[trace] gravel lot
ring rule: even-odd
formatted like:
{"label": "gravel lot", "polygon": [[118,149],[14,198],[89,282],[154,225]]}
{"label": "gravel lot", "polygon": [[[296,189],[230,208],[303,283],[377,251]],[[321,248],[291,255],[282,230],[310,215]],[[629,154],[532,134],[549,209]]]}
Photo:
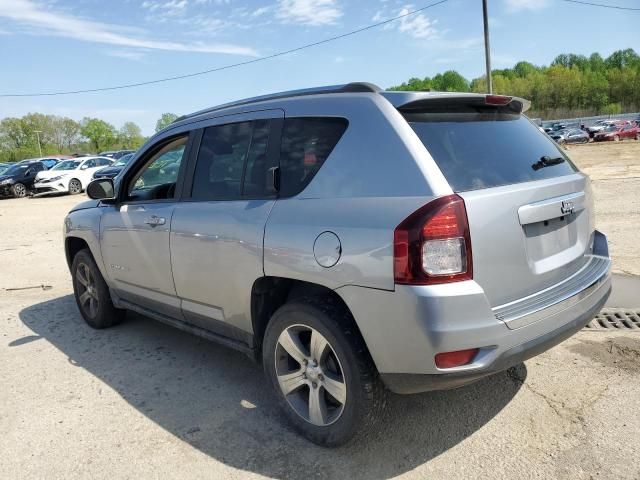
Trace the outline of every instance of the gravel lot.
{"label": "gravel lot", "polygon": [[[582,332],[552,350],[513,369],[458,390],[405,397],[394,396],[377,433],[366,441],[333,450],[317,448],[288,430],[258,369],[245,356],[134,315],[123,325],[105,332],[88,329],[76,310],[62,248],[61,221],[69,208],[82,197],[63,197],[0,201],[0,409],[0,479],[42,478],[352,478],[385,479],[398,476],[405,478],[640,478],[640,333]],[[634,237],[640,221],[640,142],[572,147],[568,152],[594,179],[598,227],[609,234],[616,270],[640,275],[640,259]],[[51,289],[5,290],[47,284]]]}

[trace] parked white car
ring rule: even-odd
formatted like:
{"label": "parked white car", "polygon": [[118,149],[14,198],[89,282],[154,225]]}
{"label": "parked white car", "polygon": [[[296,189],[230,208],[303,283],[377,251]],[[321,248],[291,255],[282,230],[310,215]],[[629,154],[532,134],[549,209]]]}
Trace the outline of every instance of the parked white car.
{"label": "parked white car", "polygon": [[50,170],[39,172],[36,178],[34,186],[36,194],[61,193],[79,194],[86,189],[87,185],[91,182],[93,173],[98,170],[112,164],[114,160],[106,157],[92,156],[65,160],[52,167]]}

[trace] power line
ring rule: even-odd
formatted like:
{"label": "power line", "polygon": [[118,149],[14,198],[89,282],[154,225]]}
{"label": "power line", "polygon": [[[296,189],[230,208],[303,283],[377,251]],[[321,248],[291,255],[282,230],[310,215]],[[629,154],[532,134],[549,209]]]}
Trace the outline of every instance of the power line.
{"label": "power line", "polygon": [[117,90],[161,83],[204,75],[260,62],[331,42],[382,26],[403,18],[411,16],[428,9],[447,2],[449,0],[439,0],[439,1],[401,15],[391,18],[351,31],[335,36],[287,50],[275,53],[267,56],[214,68],[202,71],[147,81],[120,85],[108,87],[67,91],[35,93],[0,94],[0,97],[30,97],[67,95],[96,92]]}
{"label": "power line", "polygon": [[598,7],[614,9],[623,10],[636,11],[640,11],[640,8],[631,7],[627,7],[612,5],[603,4],[584,1],[578,0],[561,0],[565,2],[578,4]]}

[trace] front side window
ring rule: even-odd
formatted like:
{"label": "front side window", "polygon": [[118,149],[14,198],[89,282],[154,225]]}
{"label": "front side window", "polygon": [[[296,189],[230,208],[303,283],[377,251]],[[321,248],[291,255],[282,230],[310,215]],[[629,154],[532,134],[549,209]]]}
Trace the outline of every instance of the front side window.
{"label": "front side window", "polygon": [[188,137],[184,136],[172,141],[165,145],[148,160],[145,165],[133,178],[129,185],[129,197],[132,199],[164,199],[173,198],[180,168],[181,163],[183,159]]}
{"label": "front side window", "polygon": [[266,195],[267,175],[267,146],[270,124],[270,120],[257,120],[209,127],[204,130],[197,159],[192,190],[192,198],[198,200],[224,200],[241,198],[243,196],[262,196]]}
{"label": "front side window", "polygon": [[346,119],[324,117],[320,118],[310,117],[285,119],[282,136],[280,161],[281,177],[281,183],[280,194],[285,197],[297,195],[308,185],[331,153],[346,130],[348,123]]}

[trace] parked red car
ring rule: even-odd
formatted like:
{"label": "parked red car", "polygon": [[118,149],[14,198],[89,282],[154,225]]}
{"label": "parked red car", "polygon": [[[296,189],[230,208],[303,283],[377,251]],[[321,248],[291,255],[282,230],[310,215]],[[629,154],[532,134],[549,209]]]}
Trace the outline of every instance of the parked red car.
{"label": "parked red car", "polygon": [[640,127],[629,122],[626,122],[622,124],[610,125],[603,130],[595,134],[594,141],[598,142],[603,141],[619,141],[625,139],[633,139],[640,140]]}

